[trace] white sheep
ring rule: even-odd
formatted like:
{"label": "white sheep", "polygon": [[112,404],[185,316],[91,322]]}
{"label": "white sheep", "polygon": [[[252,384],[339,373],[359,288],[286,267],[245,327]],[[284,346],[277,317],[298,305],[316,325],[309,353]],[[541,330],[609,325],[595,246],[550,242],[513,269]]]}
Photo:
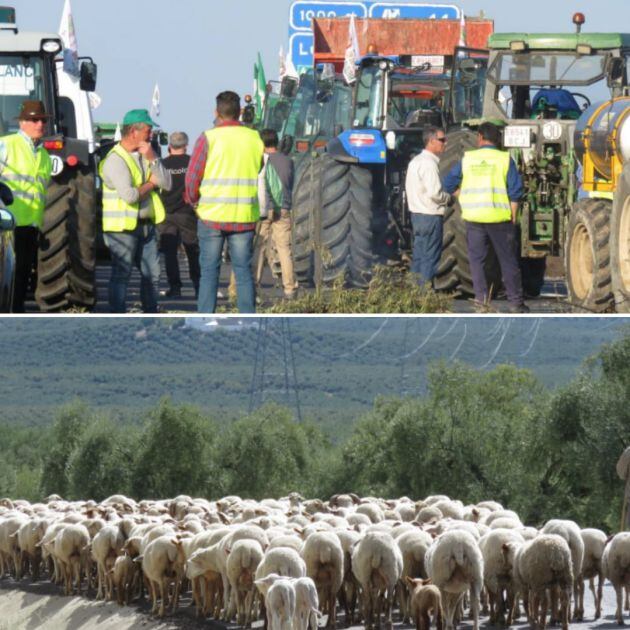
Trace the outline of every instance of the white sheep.
{"label": "white sheep", "polygon": [[[296,609],[296,595],[293,583],[290,579],[280,577],[273,580],[268,589],[264,598],[268,630],[293,630],[294,621]],[[264,585],[265,581],[269,581],[269,576],[256,581],[256,586],[260,588]]]}
{"label": "white sheep", "polygon": [[285,578],[273,573],[255,581],[256,586],[265,599],[269,589],[277,580],[287,580],[292,584],[295,592],[295,610],[293,620],[293,626],[295,630],[317,630],[319,613],[319,600],[316,586],[312,579],[307,577],[295,578]]}
{"label": "white sheep", "polygon": [[615,617],[618,624],[623,626],[623,589],[630,590],[630,532],[620,532],[613,537],[606,545],[602,557],[602,568],[605,577],[609,579],[615,589],[617,604]]}
{"label": "white sheep", "polygon": [[484,582],[488,594],[490,606],[490,624],[504,624],[506,611],[512,611],[515,604],[516,594],[518,587],[514,580],[512,563],[516,549],[526,541],[515,529],[503,529],[497,528],[491,530],[479,540],[479,544],[484,564]]}
{"label": "white sheep", "polygon": [[[580,610],[578,603],[579,586],[582,581],[581,575],[584,552],[584,544],[579,526],[575,522],[570,520],[552,519],[545,524],[541,531],[544,534],[556,534],[562,536],[568,544],[571,551],[572,565],[574,580],[573,588],[574,606],[573,619],[579,621],[583,619],[583,610]],[[555,621],[555,609],[552,609],[553,617]]]}
{"label": "white sheep", "polygon": [[[138,556],[135,561],[141,561],[144,574],[150,585],[153,604],[152,613],[163,617],[168,603],[170,582],[175,578],[175,592],[172,599],[172,611],[176,609],[178,598],[181,578],[183,573],[186,560],[181,540],[171,535],[164,535],[150,542],[146,547],[142,556]],[[159,592],[160,600],[159,611],[157,601]]]}
{"label": "white sheep", "polygon": [[405,578],[427,578],[427,573],[425,565],[425,558],[426,552],[431,545],[433,541],[432,537],[427,533],[414,527],[414,530],[406,532],[397,539],[397,543],[401,552],[403,563],[401,578],[398,588],[398,596],[400,605],[401,615],[404,622],[408,621],[410,617],[410,612],[408,604],[409,598],[408,585]]}
{"label": "white sheep", "polygon": [[103,598],[109,600],[113,599],[113,584],[110,571],[113,567],[117,557],[121,555],[125,541],[119,527],[115,525],[107,525],[97,532],[92,541],[91,550],[91,554],[96,563],[98,585],[96,599]]}
{"label": "white sheep", "polygon": [[226,567],[228,580],[230,584],[231,598],[228,607],[227,620],[231,620],[236,612],[238,625],[249,625],[251,622],[254,593],[254,578],[255,572],[263,557],[263,550],[257,540],[243,539],[235,542],[229,554]]}
{"label": "white sheep", "polygon": [[568,544],[563,537],[555,534],[542,534],[517,548],[514,558],[515,577],[522,595],[530,624],[545,629],[548,604],[547,592],[551,592],[551,611],[555,611],[555,605],[559,592],[560,598],[560,619],[563,630],[568,630],[570,598],[571,590],[574,580],[571,552]]}
{"label": "white sheep", "polygon": [[53,549],[53,553],[57,560],[61,569],[65,584],[65,591],[68,596],[72,593],[72,582],[74,578],[77,590],[80,594],[81,588],[81,568],[85,563],[85,559],[87,555],[89,547],[90,539],[88,530],[83,525],[77,524],[67,524],[58,532],[54,540]]}
{"label": "white sheep", "polygon": [[317,532],[306,538],[301,554],[306,566],[306,574],[315,582],[322,607],[324,613],[329,615],[328,624],[334,628],[336,627],[336,599],[343,582],[344,574],[344,553],[338,536],[333,532]]}
{"label": "white sheep", "polygon": [[369,628],[380,625],[381,604],[385,604],[385,612],[387,627],[392,629],[392,610],[396,587],[402,573],[403,561],[401,552],[393,538],[388,533],[373,531],[364,536],[355,547],[352,556],[352,570],[362,589],[361,597],[365,624]]}
{"label": "white sheep", "polygon": [[432,581],[442,591],[446,630],[452,630],[455,626],[455,615],[466,592],[470,591],[470,603],[474,630],[479,630],[479,605],[480,595],[483,584],[483,558],[477,542],[470,532],[460,529],[454,529],[444,533],[436,539],[428,550],[425,558],[428,574]]}
{"label": "white sheep", "polygon": [[[595,606],[595,619],[599,619],[601,615],[602,592],[604,579],[602,565],[602,558],[607,541],[607,537],[605,533],[598,529],[589,528],[580,530],[584,544],[584,555],[582,569],[582,578],[579,584],[579,594],[578,609],[584,611],[584,580],[589,580],[590,589],[593,595]],[[598,579],[598,586],[596,591],[594,581],[596,576]]]}

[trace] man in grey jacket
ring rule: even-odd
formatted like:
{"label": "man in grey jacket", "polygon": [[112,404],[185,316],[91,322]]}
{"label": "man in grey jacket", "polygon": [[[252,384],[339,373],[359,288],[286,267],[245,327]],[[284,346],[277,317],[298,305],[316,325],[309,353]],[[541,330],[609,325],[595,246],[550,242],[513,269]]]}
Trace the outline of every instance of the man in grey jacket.
{"label": "man in grey jacket", "polygon": [[413,246],[411,271],[416,274],[420,285],[433,282],[442,252],[443,228],[443,219],[445,208],[451,201],[451,195],[443,190],[439,172],[439,159],[445,148],[446,138],[443,129],[432,126],[423,131],[424,150],[410,161],[406,178],[406,191],[413,229]]}
{"label": "man in grey jacket", "polygon": [[150,141],[152,128],[155,124],[146,110],[132,110],[124,116],[121,142],[113,148],[101,164],[100,171],[103,182],[103,225],[104,237],[112,258],[112,272],[109,290],[110,310],[116,313],[124,313],[126,309],[126,293],[133,266],[137,266],[141,274],[141,299],[143,311],[147,313],[156,313],[160,271],[157,237],[155,224],[164,220],[164,207],[157,193],[157,189],[170,190],[172,183],[171,176],[151,147]]}

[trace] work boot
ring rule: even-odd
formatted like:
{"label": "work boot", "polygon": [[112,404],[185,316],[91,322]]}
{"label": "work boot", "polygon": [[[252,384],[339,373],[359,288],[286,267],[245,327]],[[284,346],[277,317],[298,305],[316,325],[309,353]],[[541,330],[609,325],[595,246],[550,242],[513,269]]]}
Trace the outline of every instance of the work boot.
{"label": "work boot", "polygon": [[525,314],[530,313],[530,309],[526,304],[522,303],[523,304],[510,304],[508,308],[508,312],[512,314]]}
{"label": "work boot", "polygon": [[167,290],[164,290],[160,291],[160,296],[168,298],[178,298],[182,296],[181,289],[181,287],[171,287]]}

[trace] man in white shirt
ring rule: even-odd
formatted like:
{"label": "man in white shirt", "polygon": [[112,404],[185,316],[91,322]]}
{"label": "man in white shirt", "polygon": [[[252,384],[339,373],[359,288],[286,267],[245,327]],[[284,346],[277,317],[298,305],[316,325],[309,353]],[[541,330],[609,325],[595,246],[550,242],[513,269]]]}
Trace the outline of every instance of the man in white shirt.
{"label": "man in white shirt", "polygon": [[413,229],[413,246],[411,271],[417,275],[419,284],[432,283],[436,274],[442,251],[443,227],[443,219],[445,208],[451,201],[451,195],[443,190],[439,172],[439,159],[444,150],[446,141],[444,130],[431,125],[423,131],[424,150],[410,161],[406,177],[406,191]]}

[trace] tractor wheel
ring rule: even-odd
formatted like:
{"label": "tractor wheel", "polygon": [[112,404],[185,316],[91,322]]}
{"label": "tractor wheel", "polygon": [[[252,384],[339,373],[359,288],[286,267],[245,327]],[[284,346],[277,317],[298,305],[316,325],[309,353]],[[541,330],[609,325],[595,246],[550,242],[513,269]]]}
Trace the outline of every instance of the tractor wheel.
{"label": "tractor wheel", "polygon": [[374,235],[378,232],[373,205],[372,172],[362,167],[339,162],[324,153],[320,158],[321,180],[321,238],[324,282],[329,284],[342,277],[349,287],[366,287],[370,281],[372,269],[376,262]]}
{"label": "tractor wheel", "polygon": [[95,304],[95,250],[96,228],[95,199],[95,175],[90,169],[85,169],[64,173],[51,183],[48,192],[38,263],[38,282],[36,292],[36,301],[43,312],[58,312],[74,308],[91,309]]}
{"label": "tractor wheel", "polygon": [[293,190],[293,201],[291,213],[292,217],[292,252],[296,277],[300,285],[307,286],[312,286],[314,282],[314,228],[312,218],[312,207],[315,189],[319,184],[319,158],[310,157],[301,160],[296,168]]}
{"label": "tractor wheel", "polygon": [[622,313],[630,313],[630,163],[624,169],[618,183],[613,202],[610,226],[611,233],[610,238],[611,272],[612,289],[614,295],[616,311]]}
{"label": "tractor wheel", "polygon": [[[466,295],[474,295],[467,248],[465,224],[461,217],[461,209],[457,200],[454,205],[447,207],[444,219],[443,250],[442,255],[434,282],[436,289],[452,291],[457,290]],[[448,141],[440,160],[440,172],[442,179],[446,176],[453,166],[463,158],[464,152],[477,147],[476,133],[467,129],[461,129],[448,134]],[[500,267],[494,251],[490,244],[485,267],[488,287],[493,287],[493,293],[497,292],[502,285]]]}
{"label": "tractor wheel", "polygon": [[[305,159],[298,170],[294,188],[293,221],[293,250],[295,271],[300,283],[313,284],[315,273],[315,258],[321,256],[322,263],[322,281],[329,285],[341,277],[348,286],[366,287],[370,279],[371,271],[377,259],[374,253],[374,234],[377,230],[374,216],[372,200],[372,173],[365,168],[336,161],[325,153]],[[320,252],[315,251],[318,239],[320,243]]]}
{"label": "tractor wheel", "polygon": [[604,199],[591,198],[578,201],[573,208],[569,219],[567,241],[565,249],[565,273],[570,299],[573,304],[590,311],[602,312],[610,308],[612,304],[611,274],[609,240],[610,234],[611,202]]}

